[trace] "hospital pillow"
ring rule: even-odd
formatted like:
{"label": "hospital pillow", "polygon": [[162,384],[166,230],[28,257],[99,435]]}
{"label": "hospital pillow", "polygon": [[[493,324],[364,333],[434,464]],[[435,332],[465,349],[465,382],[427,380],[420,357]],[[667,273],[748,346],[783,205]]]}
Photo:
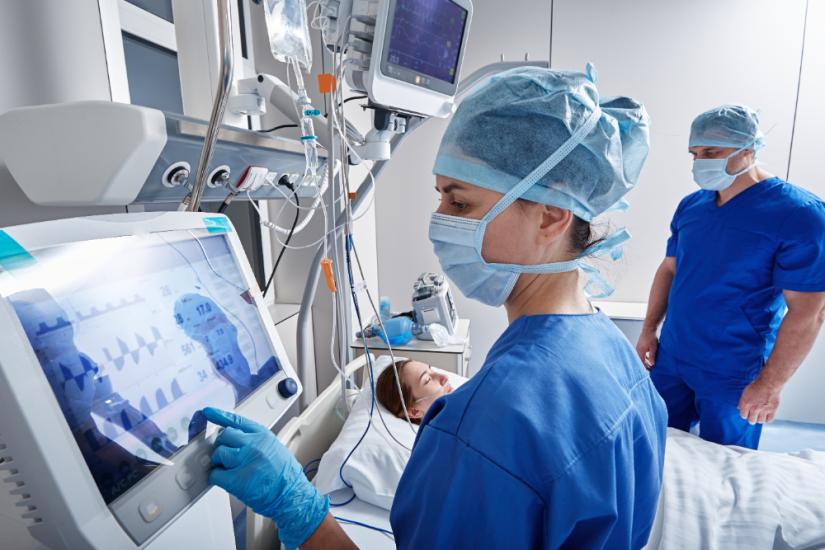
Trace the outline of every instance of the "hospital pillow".
{"label": "hospital pillow", "polygon": [[[396,417],[376,401],[371,427],[361,443],[346,463],[341,473],[360,500],[385,509],[390,509],[402,473],[410,457],[410,451],[404,448],[391,437],[387,427],[396,439],[411,450],[416,436],[405,421]],[[372,389],[367,385],[358,397],[339,435],[322,458],[313,482],[321,494],[328,494],[346,487],[339,474],[342,463],[364,433],[369,417]],[[376,360],[374,368],[375,378],[392,363],[388,356],[381,356]],[[468,379],[455,374],[435,369],[447,376],[451,385],[456,389]],[[382,423],[378,413],[380,407],[387,429]],[[395,357],[399,361],[405,358]]]}

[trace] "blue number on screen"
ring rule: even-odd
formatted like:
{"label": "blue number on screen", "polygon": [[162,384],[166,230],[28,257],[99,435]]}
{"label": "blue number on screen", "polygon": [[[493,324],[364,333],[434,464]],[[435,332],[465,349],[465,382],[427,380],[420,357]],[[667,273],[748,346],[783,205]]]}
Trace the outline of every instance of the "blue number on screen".
{"label": "blue number on screen", "polygon": [[227,355],[216,360],[216,365],[218,369],[224,369],[230,366],[234,363],[234,359],[232,355]]}
{"label": "blue number on screen", "polygon": [[192,343],[186,343],[181,345],[181,351],[185,357],[186,356],[189,355],[194,352],[195,349]]}
{"label": "blue number on screen", "polygon": [[204,304],[200,304],[196,307],[197,311],[200,315],[205,315],[211,312],[212,308],[210,304],[208,303],[202,303]]}

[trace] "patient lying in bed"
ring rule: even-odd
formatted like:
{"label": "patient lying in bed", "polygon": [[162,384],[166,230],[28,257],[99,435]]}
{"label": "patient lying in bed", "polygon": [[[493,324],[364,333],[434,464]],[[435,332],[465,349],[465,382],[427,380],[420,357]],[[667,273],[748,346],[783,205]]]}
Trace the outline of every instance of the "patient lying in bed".
{"label": "patient lying in bed", "polygon": [[[396,361],[394,370],[391,365],[383,370],[376,381],[376,396],[379,402],[396,417],[406,419],[404,411],[405,406],[411,422],[419,424],[425,413],[436,399],[452,392],[453,388],[446,375],[419,361],[405,359]],[[404,399],[404,405],[398,391],[399,385]],[[399,379],[394,377],[397,369]]]}

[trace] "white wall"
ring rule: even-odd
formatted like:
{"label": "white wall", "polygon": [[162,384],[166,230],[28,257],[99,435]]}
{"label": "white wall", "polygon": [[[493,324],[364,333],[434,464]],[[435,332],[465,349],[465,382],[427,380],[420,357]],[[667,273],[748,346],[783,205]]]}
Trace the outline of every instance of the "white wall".
{"label": "white wall", "polygon": [[[823,133],[825,126],[825,32],[825,0],[809,0],[806,37],[801,75],[798,107],[790,163],[790,181],[808,188],[821,197],[825,197],[825,171],[822,160],[824,142]],[[822,403],[822,392],[825,387],[825,334],[821,334],[812,352],[791,380],[784,391],[779,412],[780,417],[805,421],[825,423],[825,407]]]}
{"label": "white wall", "polygon": [[[376,216],[379,265],[379,287],[382,294],[390,297],[394,310],[409,310],[413,283],[421,271],[441,271],[427,236],[429,217],[436,207],[438,196],[434,189],[434,178],[431,172],[438,144],[446,126],[446,121],[432,120],[413,133],[399,149],[378,184]],[[530,0],[513,0],[506,2],[494,0],[475,0],[473,18],[463,73],[467,75],[483,66],[500,60],[501,56],[510,61],[524,59],[526,53],[533,60],[547,60],[549,55],[550,3]],[[470,319],[473,351],[469,372],[477,371],[492,344],[507,325],[504,312],[467,299],[456,291],[455,295],[459,316]]]}

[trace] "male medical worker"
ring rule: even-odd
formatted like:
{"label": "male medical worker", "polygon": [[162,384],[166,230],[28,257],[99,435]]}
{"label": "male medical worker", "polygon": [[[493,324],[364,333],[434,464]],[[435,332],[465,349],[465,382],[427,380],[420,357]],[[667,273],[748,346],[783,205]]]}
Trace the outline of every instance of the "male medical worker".
{"label": "male medical worker", "polygon": [[[632,98],[601,98],[590,75],[521,67],[490,78],[462,101],[443,138],[434,169],[441,204],[430,220],[429,235],[441,266],[462,293],[485,304],[505,308],[510,322],[474,378],[432,404],[421,423],[411,456],[395,494],[390,520],[398,549],[513,548],[639,549],[646,544],[654,519],[663,471],[666,408],[631,344],[605,314],[593,308],[583,290],[579,274],[596,275],[588,259],[613,252],[629,236],[622,230],[600,239],[592,237],[590,220],[614,206],[635,185],[648,151],[647,112]],[[329,501],[315,492],[297,462],[267,429],[231,413],[206,408],[205,418],[226,428],[217,438],[210,480],[238,497],[259,513],[275,519],[286,547],[351,549],[352,544],[329,513]]]}
{"label": "male medical worker", "polygon": [[[714,442],[757,448],[763,423],[773,420],[783,388],[809,352],[825,317],[825,205],[818,197],[766,172],[755,159],[764,142],[755,111],[741,105],[725,105],[700,114],[692,124],[688,149],[693,158],[693,178],[701,189],[682,199],[673,218],[665,258],[655,275],[643,330],[636,350],[651,369],[651,378],[668,406],[669,426],[687,431],[698,421],[701,438]],[[660,339],[655,335],[664,318]]]}

